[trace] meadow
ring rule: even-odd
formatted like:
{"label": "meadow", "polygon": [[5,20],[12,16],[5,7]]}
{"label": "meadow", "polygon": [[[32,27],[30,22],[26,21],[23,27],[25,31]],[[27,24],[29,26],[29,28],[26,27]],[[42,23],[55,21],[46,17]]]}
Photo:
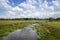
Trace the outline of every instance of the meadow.
{"label": "meadow", "polygon": [[60,21],[51,21],[51,22],[48,20],[0,20],[0,37],[2,37],[8,35],[9,33],[19,29],[21,29],[25,27],[30,24],[40,22],[42,22],[38,24],[33,28],[32,29],[37,31],[38,35],[38,40],[60,40]]}

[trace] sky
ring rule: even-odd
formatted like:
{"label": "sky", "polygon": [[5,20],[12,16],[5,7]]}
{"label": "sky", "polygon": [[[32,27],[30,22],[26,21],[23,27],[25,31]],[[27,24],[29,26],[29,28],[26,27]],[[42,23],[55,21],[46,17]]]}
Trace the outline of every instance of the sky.
{"label": "sky", "polygon": [[0,0],[0,18],[47,18],[51,17],[56,18],[60,17],[60,0]]}

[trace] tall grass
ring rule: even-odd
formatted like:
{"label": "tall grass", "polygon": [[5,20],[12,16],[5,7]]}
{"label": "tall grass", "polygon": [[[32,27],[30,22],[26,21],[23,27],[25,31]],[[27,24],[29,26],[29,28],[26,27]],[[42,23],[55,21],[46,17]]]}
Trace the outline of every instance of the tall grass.
{"label": "tall grass", "polygon": [[60,21],[55,21],[57,22],[54,21],[50,22],[46,20],[13,20],[15,21],[11,20],[6,21],[8,20],[0,20],[0,37],[8,35],[9,33],[19,29],[23,29],[21,28],[25,27],[30,24],[38,22],[42,22],[42,24],[37,24],[33,29],[37,31],[38,35],[38,40],[60,40]]}
{"label": "tall grass", "polygon": [[[60,22],[46,22],[48,23],[44,22],[42,23],[44,24],[40,24],[38,25],[33,29],[36,29],[38,34],[38,40],[60,40],[60,25],[59,27],[60,23],[59,25]],[[54,26],[54,24],[55,24],[55,25]]]}

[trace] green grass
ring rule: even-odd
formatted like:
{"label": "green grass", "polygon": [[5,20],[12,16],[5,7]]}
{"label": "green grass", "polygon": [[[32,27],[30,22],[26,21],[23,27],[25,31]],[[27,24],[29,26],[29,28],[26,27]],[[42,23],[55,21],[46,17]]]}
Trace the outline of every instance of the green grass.
{"label": "green grass", "polygon": [[38,33],[39,37],[38,35],[39,40],[60,40],[60,21],[58,22],[51,22],[47,21],[49,22],[43,22],[43,24],[41,24],[37,25],[34,29],[36,29]]}
{"label": "green grass", "polygon": [[21,29],[26,26],[32,23],[33,23],[38,21],[32,20],[12,20],[14,21],[10,20],[0,20],[0,37],[7,35],[9,33],[18,29]]}
{"label": "green grass", "polygon": [[32,23],[37,22],[42,22],[42,24],[35,25],[37,26],[33,28],[33,29],[37,31],[38,35],[38,40],[60,40],[60,21],[54,21],[50,22],[47,20],[0,20],[0,37],[8,35],[9,33],[16,30],[21,29],[26,26]]}

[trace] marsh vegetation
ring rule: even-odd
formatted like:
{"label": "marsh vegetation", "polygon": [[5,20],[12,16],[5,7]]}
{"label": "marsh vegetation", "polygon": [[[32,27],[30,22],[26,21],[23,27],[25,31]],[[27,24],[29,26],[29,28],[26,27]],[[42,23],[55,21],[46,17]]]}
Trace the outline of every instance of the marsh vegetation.
{"label": "marsh vegetation", "polygon": [[[0,37],[6,36],[11,32],[15,31],[19,29],[21,29],[25,27],[30,24],[34,23],[38,23],[40,24],[38,24],[34,27],[32,29],[37,31],[38,35],[38,40],[60,40],[60,21],[55,21],[43,20],[0,20]],[[39,23],[40,21],[41,23]]]}

